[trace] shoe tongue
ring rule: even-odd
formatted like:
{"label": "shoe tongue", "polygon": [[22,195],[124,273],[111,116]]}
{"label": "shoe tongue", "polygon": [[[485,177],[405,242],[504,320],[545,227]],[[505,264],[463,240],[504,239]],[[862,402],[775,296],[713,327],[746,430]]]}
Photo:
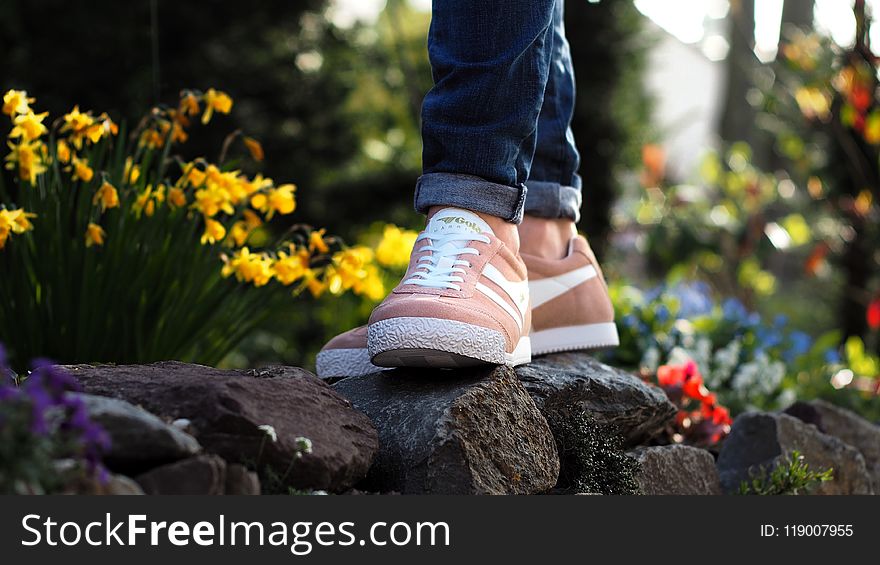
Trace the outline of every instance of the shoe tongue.
{"label": "shoe tongue", "polygon": [[467,234],[494,234],[490,226],[481,218],[476,214],[466,210],[455,208],[445,208],[432,216],[426,228],[426,233],[434,235]]}

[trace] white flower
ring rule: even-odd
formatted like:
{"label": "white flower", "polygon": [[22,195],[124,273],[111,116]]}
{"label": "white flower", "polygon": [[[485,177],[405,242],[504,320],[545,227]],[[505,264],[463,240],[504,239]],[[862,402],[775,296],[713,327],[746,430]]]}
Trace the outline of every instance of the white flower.
{"label": "white flower", "polygon": [[308,454],[312,453],[312,442],[310,439],[303,437],[296,437],[294,441],[295,447],[299,454]]}
{"label": "white flower", "polygon": [[264,432],[270,438],[272,442],[277,442],[277,435],[276,431],[274,427],[270,425],[261,425],[257,428]]}

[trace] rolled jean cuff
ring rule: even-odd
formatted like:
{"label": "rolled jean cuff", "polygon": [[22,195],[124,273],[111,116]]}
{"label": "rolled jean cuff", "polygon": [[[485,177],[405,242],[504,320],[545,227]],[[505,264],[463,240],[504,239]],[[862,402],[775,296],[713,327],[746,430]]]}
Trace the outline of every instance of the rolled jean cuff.
{"label": "rolled jean cuff", "polygon": [[457,207],[502,218],[509,222],[519,224],[522,220],[527,189],[525,185],[518,187],[494,183],[477,176],[451,173],[426,173],[418,179],[415,192],[415,210],[426,215],[429,208],[435,206],[446,206]]}
{"label": "rolled jean cuff", "polygon": [[[528,195],[525,205],[524,212],[529,215],[544,218],[568,218],[577,223],[580,219],[580,210],[582,202],[582,196],[580,186],[565,186],[558,183],[541,181],[527,181]],[[580,185],[580,177],[575,176],[575,184]]]}

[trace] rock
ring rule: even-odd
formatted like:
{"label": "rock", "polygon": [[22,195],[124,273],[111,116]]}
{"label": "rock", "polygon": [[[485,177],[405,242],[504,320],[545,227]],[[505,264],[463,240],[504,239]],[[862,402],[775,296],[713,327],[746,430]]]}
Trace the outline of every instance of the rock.
{"label": "rock", "polygon": [[880,493],[880,427],[850,411],[837,406],[823,400],[814,400],[809,402],[798,402],[791,406],[786,412],[803,420],[800,414],[806,411],[806,407],[812,409],[818,417],[817,427],[823,432],[833,436],[854,447],[861,453],[865,460],[867,469],[872,478],[872,483],[874,494]]}
{"label": "rock", "polygon": [[636,475],[640,493],[646,495],[721,495],[721,487],[714,457],[706,450],[684,445],[669,445],[637,448],[627,454],[639,462],[640,468]]}
{"label": "rock", "polygon": [[[149,365],[111,366],[76,365],[67,368],[79,381],[86,392],[124,399],[168,420],[188,420],[188,427],[206,451],[219,455],[230,462],[247,464],[272,480],[276,488],[321,489],[337,492],[348,489],[365,476],[378,446],[376,431],[366,416],[352,408],[350,403],[317,378],[302,369],[287,367],[248,372],[230,371],[176,362],[163,362]],[[313,452],[298,459],[297,439],[301,436],[312,440]],[[259,426],[271,426],[278,440],[274,441]]]}
{"label": "rock", "polygon": [[118,495],[144,495],[144,492],[136,481],[126,476],[113,474],[106,483],[96,485],[96,492],[93,494]]}
{"label": "rock", "polygon": [[96,476],[88,476],[82,473],[82,468],[78,461],[67,459],[54,462],[56,470],[63,476],[67,476],[61,494],[78,495],[143,495],[144,493],[140,486],[132,479],[123,475],[108,473],[101,479]]}
{"label": "rock", "polygon": [[261,494],[259,476],[254,472],[248,470],[245,466],[238,464],[227,464],[226,473],[225,494],[230,495],[257,495]]}
{"label": "rock", "polygon": [[372,491],[397,491],[404,494],[525,494],[543,492],[553,487],[558,477],[559,463],[554,440],[546,421],[510,369],[500,367],[450,371],[434,371],[426,369],[402,369],[343,379],[333,385],[336,390],[351,400],[355,407],[369,415],[378,429],[381,448],[366,480],[359,488]]}
{"label": "rock", "polygon": [[111,448],[103,457],[104,463],[110,470],[128,473],[140,473],[157,466],[192,456],[200,451],[200,445],[194,438],[173,426],[167,424],[154,415],[123,400],[85,394],[79,394],[91,419],[103,427],[109,434],[111,441]]}
{"label": "rock", "polygon": [[634,375],[608,366],[583,353],[566,353],[544,356],[516,369],[518,377],[542,411],[549,406],[581,405],[596,421],[598,425],[614,426],[628,447],[637,445],[660,431],[677,411],[663,391],[657,387],[645,383]]}
{"label": "rock", "polygon": [[832,436],[820,432],[815,425],[805,423],[789,415],[755,412],[741,415],[735,420],[730,433],[724,442],[717,462],[722,488],[727,493],[737,493],[741,482],[750,478],[750,471],[758,473],[760,466],[769,471],[781,461],[786,461],[795,449],[800,452],[811,469],[818,472],[834,468],[834,480],[819,484],[813,491],[817,494],[872,494],[871,479],[867,471],[864,458],[855,448]]}
{"label": "rock", "polygon": [[221,495],[225,493],[227,473],[225,461],[216,455],[200,455],[156,468],[136,477],[137,482],[146,494],[163,495]]}

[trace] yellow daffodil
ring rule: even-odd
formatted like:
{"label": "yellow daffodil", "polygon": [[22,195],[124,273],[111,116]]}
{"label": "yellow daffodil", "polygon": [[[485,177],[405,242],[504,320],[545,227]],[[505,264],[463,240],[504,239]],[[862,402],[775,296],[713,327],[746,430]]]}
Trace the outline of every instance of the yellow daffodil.
{"label": "yellow daffodil", "polygon": [[260,142],[253,138],[247,136],[243,137],[243,141],[251,156],[254,160],[260,162],[264,160],[265,156],[264,151]]}
{"label": "yellow daffodil", "polygon": [[95,119],[88,113],[84,113],[80,111],[78,106],[75,106],[72,111],[63,116],[64,123],[59,131],[62,133],[69,133],[73,145],[78,149],[82,148],[83,141],[89,133],[89,129],[95,124]]}
{"label": "yellow daffodil", "polygon": [[352,290],[356,293],[364,296],[373,301],[379,301],[385,297],[385,287],[379,271],[376,265],[371,264],[366,266],[366,275],[352,286]]}
{"label": "yellow daffodil", "polygon": [[74,156],[72,156],[71,160],[72,180],[81,180],[84,182],[90,182],[94,175],[94,171],[89,165],[87,160]]}
{"label": "yellow daffodil", "polygon": [[257,214],[250,210],[246,209],[243,214],[244,221],[248,228],[248,229],[253,230],[262,226],[263,222],[261,218]]}
{"label": "yellow daffodil", "polygon": [[21,234],[33,229],[33,225],[30,223],[29,219],[37,216],[34,214],[25,212],[24,210],[18,209],[14,210],[0,209],[0,249],[3,249],[10,234]]}
{"label": "yellow daffodil", "polygon": [[36,114],[28,108],[28,111],[15,117],[13,121],[14,126],[8,136],[10,138],[20,138],[25,141],[32,141],[37,139],[48,131],[46,127],[42,122],[48,116],[48,112]]}
{"label": "yellow daffodil", "polygon": [[224,238],[226,234],[226,229],[220,222],[206,217],[205,220],[205,230],[201,238],[201,244],[210,244],[212,245]]}
{"label": "yellow daffodil", "polygon": [[186,164],[182,178],[181,176],[184,186],[191,186],[194,188],[198,188],[203,185],[207,177],[205,171],[200,168],[196,162]]}
{"label": "yellow daffodil", "polygon": [[[164,147],[165,137],[165,133],[159,129],[151,127],[149,127],[142,132],[139,141],[139,146],[151,149],[160,149]],[[167,125],[166,129],[170,129],[170,125]],[[159,125],[160,128],[165,127],[164,125]]]}
{"label": "yellow daffodil", "polygon": [[313,230],[309,235],[309,248],[311,252],[328,253],[330,249],[324,239],[325,229],[321,229],[319,230]]}
{"label": "yellow daffodil", "polygon": [[33,98],[28,98],[26,91],[8,90],[3,97],[3,101],[2,112],[8,116],[12,117],[18,114],[26,114],[29,110],[29,104],[35,101]]}
{"label": "yellow daffodil", "polygon": [[258,287],[266,284],[272,279],[272,259],[265,254],[257,254],[251,253],[247,247],[243,248],[235,252],[232,258],[223,257],[225,264],[221,273],[225,278],[234,274],[239,281],[251,283]]}
{"label": "yellow daffodil", "polygon": [[101,140],[103,138],[118,134],[118,127],[109,117],[105,112],[101,116],[99,116],[93,124],[86,127],[84,134],[93,144]]}
{"label": "yellow daffodil", "polygon": [[307,269],[304,275],[305,284],[308,289],[314,298],[320,297],[327,288],[327,284],[317,276],[316,272],[311,269]]}
{"label": "yellow daffodil", "polygon": [[334,254],[330,265],[326,267],[324,280],[331,294],[337,295],[349,289],[362,282],[367,276],[366,264],[372,259],[372,249],[362,246],[345,249]]}
{"label": "yellow daffodil", "polygon": [[226,93],[210,88],[204,95],[205,110],[202,119],[202,124],[207,124],[210,120],[214,111],[225,114],[230,112],[233,102],[231,98]]}
{"label": "yellow daffodil", "polygon": [[182,91],[180,100],[179,111],[183,116],[194,116],[198,114],[200,110],[198,98],[192,91]]}
{"label": "yellow daffodil", "polygon": [[140,166],[133,164],[133,159],[130,157],[126,158],[123,175],[124,182],[128,182],[130,184],[135,184],[140,176]]}
{"label": "yellow daffodil", "polygon": [[17,144],[8,143],[11,150],[10,154],[6,156],[5,160],[7,161],[6,168],[10,170],[18,169],[18,175],[21,180],[27,181],[32,185],[35,185],[37,176],[45,172],[47,169],[44,163],[45,147],[41,142],[37,141],[26,142],[22,140]]}
{"label": "yellow daffodil", "polygon": [[382,265],[387,267],[398,268],[407,266],[409,262],[411,252],[418,234],[417,232],[410,230],[403,230],[396,226],[392,225],[387,225],[384,230],[382,238],[376,249],[376,260]]}
{"label": "yellow daffodil", "polygon": [[132,206],[132,209],[139,220],[143,213],[148,217],[152,217],[155,212],[157,202],[160,203],[164,201],[164,186],[160,185],[155,191],[152,185],[147,185],[143,191],[138,196]]}
{"label": "yellow daffodil", "polygon": [[85,235],[86,246],[90,247],[94,245],[101,246],[104,244],[106,233],[100,225],[93,223],[89,223]]}
{"label": "yellow daffodil", "polygon": [[195,198],[194,207],[207,217],[213,217],[221,211],[229,215],[234,214],[234,209],[229,192],[224,189],[219,185],[214,183],[208,183],[205,187],[196,191]]}
{"label": "yellow daffodil", "polygon": [[250,210],[246,209],[243,213],[243,219],[235,222],[230,230],[230,244],[239,247],[243,246],[247,241],[253,232],[262,225],[262,221],[257,214]]}
{"label": "yellow daffodil", "polygon": [[168,192],[168,201],[169,205],[173,208],[181,208],[185,206],[187,202],[186,196],[184,192],[181,188],[177,187],[172,187]]}
{"label": "yellow daffodil", "polygon": [[115,208],[120,205],[117,189],[108,182],[105,181],[96,192],[93,198],[93,205],[97,205],[100,204],[102,212],[104,212],[108,209]]}
{"label": "yellow daffodil", "polygon": [[274,277],[283,285],[288,286],[294,282],[304,277],[309,265],[309,259],[308,252],[303,249],[298,251],[291,249],[289,254],[284,252],[279,252],[278,257],[273,264]]}
{"label": "yellow daffodil", "polygon": [[56,156],[59,162],[64,163],[69,163],[71,156],[71,151],[70,147],[66,141],[62,140],[58,140],[56,147]]}
{"label": "yellow daffodil", "polygon": [[241,247],[246,243],[250,235],[250,232],[247,228],[245,222],[241,221],[234,222],[229,231],[230,246]]}

